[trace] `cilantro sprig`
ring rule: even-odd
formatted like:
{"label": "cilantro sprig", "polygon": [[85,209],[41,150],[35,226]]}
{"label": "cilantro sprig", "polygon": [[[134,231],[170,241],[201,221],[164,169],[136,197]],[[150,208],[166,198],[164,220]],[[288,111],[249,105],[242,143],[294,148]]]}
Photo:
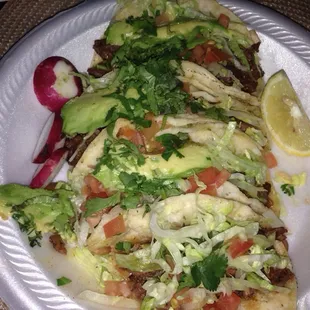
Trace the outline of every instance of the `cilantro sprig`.
{"label": "cilantro sprig", "polygon": [[289,196],[295,195],[295,189],[293,185],[289,184],[282,184],[281,187],[281,191],[282,189],[283,193]]}
{"label": "cilantro sprig", "polygon": [[121,208],[126,209],[136,208],[138,204],[143,204],[146,208],[149,203],[153,202],[152,197],[161,197],[164,199],[171,196],[175,196],[180,194],[182,192],[177,187],[174,180],[164,180],[156,178],[152,179],[148,179],[144,176],[137,173],[133,173],[121,172],[119,175],[120,181],[123,183],[125,191],[121,203]]}
{"label": "cilantro sprig", "polygon": [[110,138],[105,140],[104,145],[104,150],[103,155],[98,162],[95,168],[94,173],[95,174],[100,171],[100,166],[105,165],[111,169],[120,165],[120,158],[126,158],[126,160],[130,160],[135,165],[142,166],[145,162],[145,158],[136,145],[130,141],[125,139],[114,139]]}
{"label": "cilantro sprig", "polygon": [[227,267],[228,261],[226,255],[220,255],[212,253],[202,261],[195,263],[191,269],[191,275],[197,287],[202,283],[206,289],[211,291],[215,291],[218,287],[220,280],[224,275]]}
{"label": "cilantro sprig", "polygon": [[160,136],[159,136],[155,139],[162,144],[165,148],[164,152],[163,152],[162,156],[167,162],[174,153],[178,158],[182,158],[185,156],[179,152],[178,149],[182,147],[189,139],[188,134],[184,133],[178,133],[177,135],[171,134],[164,134]]}
{"label": "cilantro sprig", "polygon": [[57,281],[57,286],[61,286],[66,285],[72,282],[73,281],[68,278],[63,276],[64,277],[59,278],[55,281]]}

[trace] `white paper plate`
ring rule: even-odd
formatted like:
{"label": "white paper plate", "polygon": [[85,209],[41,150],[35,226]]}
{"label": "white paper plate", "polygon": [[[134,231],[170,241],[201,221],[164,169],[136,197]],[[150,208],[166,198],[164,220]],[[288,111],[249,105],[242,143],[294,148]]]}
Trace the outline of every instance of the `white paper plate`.
{"label": "white paper plate", "polygon": [[[32,75],[37,64],[49,56],[54,55],[64,56],[72,61],[80,71],[86,71],[91,59],[93,41],[101,35],[113,13],[114,1],[93,0],[60,14],[39,26],[26,36],[7,53],[0,63],[0,183],[16,182],[26,184],[30,181],[36,165],[31,164],[32,153],[41,129],[49,114],[38,102],[32,89]],[[54,251],[48,243],[39,250],[30,249],[25,238],[13,221],[0,221],[0,297],[13,309],[65,309],[91,309],[95,306],[82,304],[73,297],[86,287],[94,287],[93,281],[86,273]],[[250,2],[239,0],[225,0],[221,2],[235,11],[244,21],[257,30],[262,40],[261,51],[262,64],[267,78],[279,69],[285,69],[292,81],[307,111],[310,115],[310,37],[308,32],[294,23],[270,10]],[[307,190],[310,186],[309,179],[307,185],[297,190],[294,199],[284,198],[286,210],[283,214],[283,218],[291,233],[289,239],[290,251],[299,285],[299,309],[310,309],[310,249],[308,245],[310,238],[310,232],[308,222],[310,218],[310,194]],[[288,156],[274,146],[273,150],[279,160],[279,169],[292,173],[304,171],[310,172],[310,159],[304,159]],[[55,279],[60,276],[67,276],[73,280],[72,284],[66,286],[61,290],[55,286]]]}

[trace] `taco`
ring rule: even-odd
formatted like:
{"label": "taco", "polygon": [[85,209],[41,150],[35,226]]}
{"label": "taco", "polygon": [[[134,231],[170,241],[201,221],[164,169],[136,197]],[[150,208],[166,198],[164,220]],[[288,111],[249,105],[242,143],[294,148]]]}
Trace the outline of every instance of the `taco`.
{"label": "taco", "polygon": [[[233,13],[213,0],[171,1],[136,1],[119,1],[114,17],[101,38],[94,42],[95,54],[87,75],[80,75],[84,80],[84,93],[65,104],[61,111],[70,167],[68,182],[55,184],[49,191],[42,189],[36,190],[14,187],[14,195],[5,187],[0,188],[1,207],[0,213],[13,216],[34,242],[45,232],[56,231],[57,235],[52,238],[55,247],[80,264],[98,282],[97,291],[84,291],[77,297],[106,305],[132,309],[232,310],[251,309],[296,309],[296,280],[288,253],[287,230],[279,217],[281,207],[269,176],[269,168],[274,167],[274,157],[270,150],[261,113],[259,96],[264,81],[258,55],[260,42],[255,31],[251,30]],[[43,210],[50,210],[48,217]]]}

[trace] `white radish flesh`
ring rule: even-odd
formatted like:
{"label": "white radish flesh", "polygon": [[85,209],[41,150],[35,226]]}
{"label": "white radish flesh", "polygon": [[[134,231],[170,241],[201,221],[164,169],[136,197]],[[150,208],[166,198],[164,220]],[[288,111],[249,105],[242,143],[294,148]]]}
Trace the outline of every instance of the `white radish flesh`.
{"label": "white radish flesh", "polygon": [[37,143],[35,150],[33,154],[33,163],[39,164],[44,162],[51,156],[57,145],[57,148],[64,146],[58,143],[61,141],[62,129],[62,120],[59,113],[53,113],[48,119],[42,131]]}
{"label": "white radish flesh", "polygon": [[41,62],[37,67],[34,74],[33,83],[35,93],[39,102],[53,112],[59,111],[68,100],[74,97],[81,95],[83,88],[81,79],[71,74],[77,71],[73,64],[68,60],[62,57],[56,56],[52,56]]}
{"label": "white radish flesh", "polygon": [[60,170],[64,164],[68,153],[67,149],[63,148],[62,148],[53,152],[51,156],[46,161],[44,164],[40,165],[35,174],[30,184],[31,189],[32,188],[38,188],[45,187],[53,180]]}

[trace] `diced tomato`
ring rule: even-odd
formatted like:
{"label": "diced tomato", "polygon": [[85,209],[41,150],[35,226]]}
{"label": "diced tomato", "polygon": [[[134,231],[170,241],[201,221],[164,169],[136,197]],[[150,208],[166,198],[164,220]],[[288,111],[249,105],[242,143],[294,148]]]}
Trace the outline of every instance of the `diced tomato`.
{"label": "diced tomato", "polygon": [[207,48],[206,55],[204,59],[204,63],[207,64],[209,64],[215,62],[225,61],[230,59],[231,57],[230,55],[213,46],[211,48],[211,46]]}
{"label": "diced tomato", "polygon": [[229,247],[228,250],[229,253],[232,258],[235,258],[242,255],[247,252],[252,245],[253,245],[253,240],[251,239],[244,241],[238,238],[233,238]]}
{"label": "diced tomato", "polygon": [[227,15],[223,14],[220,14],[219,18],[218,19],[219,24],[226,28],[228,28],[229,27],[230,19]]}
{"label": "diced tomato", "polygon": [[191,193],[195,192],[198,188],[198,186],[196,182],[194,177],[192,176],[188,178],[188,180],[190,183],[190,187],[187,191],[187,193]]}
{"label": "diced tomato", "polygon": [[217,188],[218,188],[222,185],[229,179],[231,174],[225,169],[222,169],[218,175],[217,174],[216,179],[214,183]]}
{"label": "diced tomato", "polygon": [[217,189],[215,185],[213,184],[211,184],[206,186],[208,187],[200,192],[202,194],[206,194],[212,196],[217,196]]}
{"label": "diced tomato", "polygon": [[216,305],[216,303],[212,304],[206,304],[203,308],[203,310],[219,310]]}
{"label": "diced tomato", "polygon": [[264,152],[264,157],[267,167],[271,169],[272,168],[276,167],[278,165],[277,160],[272,152],[266,152],[265,154]]}
{"label": "diced tomato", "polygon": [[104,292],[106,295],[113,296],[121,296],[128,297],[131,295],[131,291],[132,287],[131,283],[126,281],[105,281],[104,284],[105,285]]}
{"label": "diced tomato", "polygon": [[103,192],[103,187],[100,181],[95,178],[95,177],[90,174],[84,178],[84,180],[85,184],[89,187],[92,193],[96,193],[96,194],[101,192],[102,190]]}
{"label": "diced tomato", "polygon": [[[197,178],[207,186],[207,188],[206,189],[201,191],[200,193],[203,194],[207,194],[213,196],[217,196],[217,188],[218,188],[230,177],[230,173],[226,170],[224,169],[220,171],[216,168],[214,167],[210,167],[197,174]],[[198,189],[198,185],[196,183],[195,178],[192,176],[188,178],[188,182],[189,181],[191,186],[187,193],[191,193],[196,191]]]}
{"label": "diced tomato", "polygon": [[94,198],[107,198],[108,196],[107,192],[103,190],[104,191],[102,191],[98,193],[90,193],[87,197],[88,200]]}
{"label": "diced tomato", "polygon": [[90,174],[84,178],[85,185],[82,188],[82,194],[88,198],[86,199],[90,199],[98,197],[102,198],[106,198],[109,196],[107,192],[103,187],[102,183],[93,176]]}
{"label": "diced tomato", "polygon": [[197,174],[198,179],[206,185],[214,184],[216,180],[218,175],[220,172],[217,168],[213,167],[208,167],[210,168],[207,168],[201,172]]}
{"label": "diced tomato", "polygon": [[144,145],[143,137],[141,133],[137,130],[129,127],[121,127],[117,135],[119,137],[123,137],[130,141],[134,144],[139,147]]}
{"label": "diced tomato", "polygon": [[120,215],[118,216],[109,222],[104,225],[103,228],[106,238],[109,238],[115,235],[125,232],[126,229],[124,220],[122,215]]}
{"label": "diced tomato", "polygon": [[141,134],[143,138],[145,148],[147,153],[162,153],[164,149],[162,145],[162,144],[155,140],[155,135],[160,131],[161,125],[161,124],[156,121],[153,113],[148,113],[144,116],[146,120],[150,120],[152,122],[150,127],[144,128],[141,129]]}
{"label": "diced tomato", "polygon": [[201,45],[197,45],[192,51],[192,53],[191,57],[193,60],[194,61],[199,64],[203,64],[202,63],[204,59],[205,54],[205,50]]}
{"label": "diced tomato", "polygon": [[237,294],[233,293],[230,295],[223,295],[223,293],[216,303],[219,310],[237,310],[241,302],[241,299]]}
{"label": "diced tomato", "polygon": [[233,293],[230,295],[225,295],[221,294],[220,298],[213,304],[208,304],[203,307],[203,310],[237,310],[241,302],[241,299],[237,294]]}

